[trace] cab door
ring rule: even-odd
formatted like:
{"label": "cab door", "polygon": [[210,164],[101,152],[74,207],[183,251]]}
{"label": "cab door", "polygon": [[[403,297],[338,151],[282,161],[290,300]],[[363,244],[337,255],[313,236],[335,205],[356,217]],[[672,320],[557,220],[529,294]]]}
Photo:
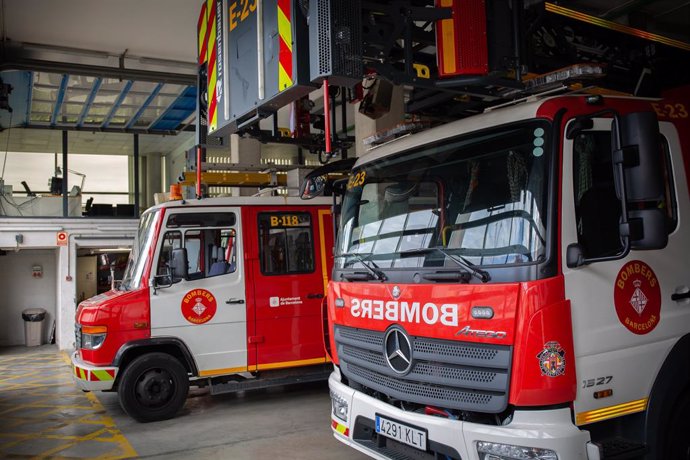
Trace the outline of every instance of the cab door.
{"label": "cab door", "polygon": [[[644,410],[650,390],[661,365],[677,338],[686,333],[690,312],[685,305],[672,299],[674,292],[688,285],[686,255],[690,249],[690,240],[687,231],[681,231],[679,217],[690,212],[682,155],[677,133],[670,124],[661,122],[663,164],[666,180],[666,198],[656,206],[665,210],[669,235],[667,247],[657,250],[632,250],[625,258],[592,263],[575,268],[563,267],[567,296],[571,301],[571,305],[578,387],[574,408],[578,426],[605,419],[608,414],[623,415]],[[619,253],[622,247],[618,226],[621,214],[620,203],[616,196],[612,169],[610,120],[596,119],[592,129],[584,131],[573,140],[565,140],[563,162],[562,242],[562,260],[566,261],[566,246],[571,243],[580,243],[587,257],[605,257]],[[599,390],[612,390],[608,396],[597,398]]]}
{"label": "cab door", "polygon": [[[182,340],[194,357],[200,376],[243,372],[247,369],[246,305],[244,279],[244,261],[235,254],[241,254],[243,249],[238,233],[241,226],[240,207],[197,208],[169,210],[162,226],[153,268],[154,274],[158,275],[158,288],[151,282],[151,337],[174,337]],[[188,275],[186,279],[166,279],[171,251],[175,248],[185,248],[188,262]]]}
{"label": "cab door", "polygon": [[326,362],[322,336],[321,308],[332,263],[332,224],[330,211],[326,209],[289,207],[277,210],[253,208],[248,220],[252,223],[245,228],[254,227],[255,231],[245,233],[249,238],[253,238],[256,250],[250,274],[254,290],[255,310],[254,335],[249,339],[256,347],[256,370],[315,364]]}

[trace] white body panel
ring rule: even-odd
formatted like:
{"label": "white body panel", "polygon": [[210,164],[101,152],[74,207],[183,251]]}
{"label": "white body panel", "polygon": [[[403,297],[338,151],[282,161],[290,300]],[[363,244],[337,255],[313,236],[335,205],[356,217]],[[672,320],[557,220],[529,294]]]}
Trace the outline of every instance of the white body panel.
{"label": "white body panel", "polygon": [[428,440],[455,448],[463,460],[479,460],[476,445],[477,441],[484,441],[550,449],[557,452],[559,460],[588,460],[586,448],[589,438],[589,433],[577,429],[572,423],[569,409],[515,412],[513,419],[508,425],[500,426],[485,425],[448,419],[403,411],[340,383],[339,371],[335,370],[329,379],[330,390],[348,403],[349,413],[348,422],[344,422],[331,414],[332,420],[345,425],[350,430],[347,437],[334,430],[334,436],[340,441],[375,458],[386,460],[387,458],[353,440],[354,422],[360,416],[374,421],[376,414],[428,430]]}
{"label": "white body panel", "polygon": [[[200,374],[218,373],[247,366],[247,336],[244,262],[242,257],[236,257],[237,264],[234,272],[202,279],[190,280],[182,280],[169,287],[155,289],[151,286],[151,337],[177,337],[186,344],[193,356]],[[193,324],[184,317],[181,306],[184,295],[196,289],[203,289],[208,291],[215,297],[217,308],[215,315],[208,322],[201,324]],[[205,207],[203,211],[214,212],[235,212],[237,235],[236,240],[238,256],[243,253],[241,216],[240,207]],[[191,207],[174,212],[199,212],[199,207]],[[229,299],[244,299],[245,303],[225,304]],[[163,238],[159,238],[156,253],[160,254]],[[152,267],[157,267],[158,261],[156,256]],[[164,226],[161,230],[161,236],[166,232]]]}
{"label": "white body panel", "polygon": [[[659,128],[669,143],[677,204],[678,224],[673,233],[669,235],[668,246],[662,250],[632,251],[624,259],[593,264],[571,269],[564,266],[566,296],[571,302],[572,320],[578,384],[578,392],[574,407],[576,414],[638,400],[648,397],[657,374],[666,357],[678,338],[687,333],[690,322],[690,308],[685,301],[673,302],[670,297],[681,286],[690,286],[687,258],[680,256],[690,254],[690,234],[683,227],[682,219],[690,210],[684,167],[676,131],[671,124],[662,122]],[[654,270],[661,290],[661,309],[659,322],[653,330],[646,334],[634,334],[619,321],[614,304],[614,287],[619,270],[630,260],[642,260]],[[573,191],[573,141],[566,139],[564,145],[562,211],[562,260],[565,260],[567,245],[577,241]],[[595,120],[594,130],[610,130],[611,120]],[[613,396],[595,400],[594,391],[612,389]],[[586,380],[597,379],[611,380],[606,384],[587,386]]]}

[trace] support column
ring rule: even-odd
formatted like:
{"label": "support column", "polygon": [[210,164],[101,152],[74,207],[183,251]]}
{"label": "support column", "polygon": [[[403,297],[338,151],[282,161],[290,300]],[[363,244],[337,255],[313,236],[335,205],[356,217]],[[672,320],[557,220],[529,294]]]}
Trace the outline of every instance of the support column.
{"label": "support column", "polygon": [[69,217],[68,185],[68,131],[63,129],[62,134],[62,201],[63,217]]}
{"label": "support column", "polygon": [[[253,164],[260,164],[261,160],[261,144],[257,139],[243,138],[233,133],[230,137],[230,157],[232,163]],[[237,187],[233,187],[231,190],[231,196],[249,196],[253,195],[257,192],[257,188]]]}
{"label": "support column", "polygon": [[133,138],[133,165],[134,187],[134,213],[135,217],[139,217],[140,213],[140,188],[139,165],[139,135],[134,133]]}
{"label": "support column", "polygon": [[358,109],[360,104],[358,104],[355,113],[355,151],[357,157],[363,155],[370,146],[363,146],[363,139],[383,130],[392,128],[404,121],[404,104],[403,97],[404,95],[402,86],[395,86],[392,93],[390,110],[387,114],[377,119],[373,119],[359,113]]}
{"label": "support column", "polygon": [[146,193],[143,198],[143,205],[147,208],[155,204],[154,195],[160,192],[165,192],[162,180],[162,158],[160,153],[148,153],[144,156],[146,164],[146,169],[144,177],[144,181]]}

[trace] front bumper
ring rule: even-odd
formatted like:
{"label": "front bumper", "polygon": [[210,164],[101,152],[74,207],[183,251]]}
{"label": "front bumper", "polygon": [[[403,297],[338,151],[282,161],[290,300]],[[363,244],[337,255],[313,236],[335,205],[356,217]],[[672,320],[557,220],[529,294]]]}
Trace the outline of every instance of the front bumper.
{"label": "front bumper", "polygon": [[94,366],[83,362],[80,357],[78,350],[72,354],[71,359],[73,370],[73,378],[77,386],[81,389],[87,391],[105,391],[112,390],[118,370],[118,367],[106,367]]}
{"label": "front bumper", "polygon": [[[588,432],[579,430],[572,422],[570,410],[566,408],[551,410],[516,411],[511,422],[505,426],[484,425],[404,411],[356,391],[340,382],[340,373],[337,368],[329,377],[329,385],[332,396],[343,399],[348,405],[347,423],[331,414],[331,424],[334,436],[338,440],[374,458],[385,460],[392,458],[408,458],[403,450],[412,448],[387,440],[377,440],[373,429],[376,414],[410,425],[427,430],[428,448],[439,455],[468,460],[478,460],[477,442],[482,441],[549,449],[557,452],[559,460],[582,460],[594,458],[587,455],[590,436]],[[412,451],[409,458],[415,458],[421,451]]]}

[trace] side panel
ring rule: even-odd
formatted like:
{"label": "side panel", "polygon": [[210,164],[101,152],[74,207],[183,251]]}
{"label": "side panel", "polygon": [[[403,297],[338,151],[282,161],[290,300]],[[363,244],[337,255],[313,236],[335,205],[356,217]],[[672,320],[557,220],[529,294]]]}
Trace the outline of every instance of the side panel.
{"label": "side panel", "polygon": [[[248,256],[251,260],[248,271],[254,290],[254,304],[255,326],[250,341],[256,344],[256,370],[298,366],[326,362],[322,336],[321,304],[326,292],[327,279],[332,263],[332,227],[330,211],[314,207],[304,208],[291,207],[269,208],[255,207],[249,212],[246,226],[248,238],[256,239],[250,246],[254,252]],[[288,220],[298,214],[303,221],[308,215],[309,225],[303,224],[298,228],[291,227]],[[283,239],[287,251],[277,251],[280,247],[279,239]],[[281,266],[282,262],[291,268],[284,272]],[[300,257],[300,263],[293,266],[293,260]],[[311,238],[311,244],[306,245],[307,235]]]}
{"label": "side panel", "polygon": [[[247,371],[247,347],[245,293],[245,273],[244,262],[241,257],[236,257],[233,272],[197,279],[182,280],[167,288],[151,289],[151,337],[177,337],[185,343],[194,357],[201,376],[216,375]],[[172,211],[169,216],[181,213],[201,212],[210,213],[214,212],[235,213],[237,221],[234,227],[241,230],[240,207],[217,207],[197,208]],[[164,238],[159,238],[154,266],[158,266]],[[236,254],[243,254],[242,237],[236,239]],[[161,231],[162,236],[168,230],[177,231],[181,228],[166,229],[165,224]],[[190,266],[195,263],[190,259]],[[237,230],[240,237],[242,231]]]}
{"label": "side panel", "polygon": [[[677,204],[678,226],[670,235],[667,247],[661,250],[645,251],[632,251],[625,259],[598,263],[573,269],[563,267],[566,285],[566,297],[570,298],[578,378],[577,399],[574,406],[577,424],[581,425],[617,416],[645,410],[649,394],[660,367],[676,340],[688,331],[690,312],[687,304],[670,300],[673,293],[690,285],[686,254],[690,253],[690,238],[682,220],[690,211],[683,160],[677,132],[670,123],[662,122],[659,127],[669,144]],[[564,156],[562,225],[563,261],[567,245],[577,241],[573,171],[574,165],[573,141],[565,139]],[[595,120],[594,130],[609,130],[610,120]],[[610,396],[597,398],[594,393],[603,390],[613,390]]]}

